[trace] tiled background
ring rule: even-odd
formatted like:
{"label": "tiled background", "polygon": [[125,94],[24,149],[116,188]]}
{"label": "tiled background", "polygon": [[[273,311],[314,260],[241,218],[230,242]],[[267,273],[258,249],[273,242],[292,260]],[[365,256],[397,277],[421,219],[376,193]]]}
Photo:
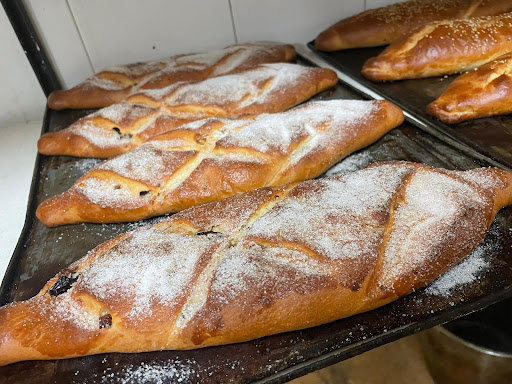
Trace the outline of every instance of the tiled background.
{"label": "tiled background", "polygon": [[[175,54],[219,48],[237,42],[256,40],[270,40],[294,43],[310,41],[322,30],[339,20],[361,11],[391,3],[398,0],[144,0],[23,0],[58,76],[65,87],[73,86],[92,74],[109,65],[154,59]],[[44,111],[45,97],[2,8],[0,12],[0,48],[4,58],[0,63],[0,75],[2,79],[0,90],[0,127],[27,120],[41,119]]]}

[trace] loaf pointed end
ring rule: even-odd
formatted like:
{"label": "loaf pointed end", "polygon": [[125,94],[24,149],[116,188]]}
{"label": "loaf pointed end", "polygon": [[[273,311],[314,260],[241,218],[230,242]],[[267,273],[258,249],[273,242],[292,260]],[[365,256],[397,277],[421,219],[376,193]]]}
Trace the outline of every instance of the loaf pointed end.
{"label": "loaf pointed end", "polygon": [[318,35],[318,36],[315,40],[314,44],[316,49],[323,51],[333,51],[343,49],[345,48],[343,42],[337,33],[331,29],[327,29]]}
{"label": "loaf pointed end", "polygon": [[108,158],[122,154],[134,148],[137,144],[132,141],[116,145],[101,147],[92,143],[84,137],[73,133],[66,129],[58,132],[50,132],[42,135],[38,141],[38,152],[43,155],[54,156],[60,155],[69,156],[91,158]]}
{"label": "loaf pointed end", "polygon": [[60,110],[68,108],[70,108],[68,101],[67,103],[66,91],[58,90],[51,93],[48,98],[48,107],[54,110]]}
{"label": "loaf pointed end", "polygon": [[0,308],[0,366],[2,366],[25,360],[30,360],[43,359],[44,357],[41,353],[31,347],[32,343],[37,342],[37,330],[26,327],[30,323],[30,319],[27,315],[30,309],[27,304],[28,302],[13,303]]}
{"label": "loaf pointed end", "polygon": [[63,146],[63,140],[68,141],[69,139],[66,140],[60,132],[50,132],[41,136],[38,141],[37,145],[39,153],[45,155],[58,155],[64,151]]}
{"label": "loaf pointed end", "polygon": [[366,78],[371,81],[378,82],[384,81],[395,80],[389,76],[388,71],[385,70],[386,66],[378,56],[377,57],[373,57],[367,60],[364,64],[361,71],[362,75]]}
{"label": "loaf pointed end", "polygon": [[49,227],[54,227],[67,224],[83,222],[82,217],[77,213],[76,205],[72,204],[73,199],[72,195],[72,191],[66,191],[65,193],[53,197],[42,202],[36,210],[36,216],[43,224]]}
{"label": "loaf pointed end", "polygon": [[447,124],[455,124],[472,118],[468,113],[460,113],[453,111],[449,111],[441,104],[436,100],[427,105],[426,110],[429,114],[437,118],[443,122]]}

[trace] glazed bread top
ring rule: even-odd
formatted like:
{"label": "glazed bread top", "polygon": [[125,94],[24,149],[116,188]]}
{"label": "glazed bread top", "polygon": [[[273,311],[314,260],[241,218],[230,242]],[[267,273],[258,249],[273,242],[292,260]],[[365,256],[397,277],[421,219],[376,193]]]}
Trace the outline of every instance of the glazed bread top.
{"label": "glazed bread top", "polygon": [[457,77],[443,93],[433,102],[427,106],[427,111],[444,122],[451,124],[482,117],[512,113],[512,53],[508,53],[490,62]]}
{"label": "glazed bread top", "polygon": [[413,30],[426,24],[441,20],[464,19],[482,16],[492,16],[512,11],[512,3],[508,0],[411,0],[392,4],[383,7],[369,10],[342,20],[322,32],[315,40],[315,47],[320,50],[331,51],[350,48],[369,47],[389,44]]}
{"label": "glazed bread top", "polygon": [[362,72],[365,77],[373,81],[385,81],[436,76],[465,71],[479,66],[493,60],[502,55],[512,51],[512,13],[494,17],[483,17],[466,20],[442,21],[429,24],[396,41],[388,47],[378,56],[370,59],[364,64]]}

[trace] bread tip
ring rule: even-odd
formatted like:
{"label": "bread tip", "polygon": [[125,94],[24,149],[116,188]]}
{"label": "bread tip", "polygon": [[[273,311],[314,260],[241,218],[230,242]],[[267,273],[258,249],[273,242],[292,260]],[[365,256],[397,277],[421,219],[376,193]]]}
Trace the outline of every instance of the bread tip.
{"label": "bread tip", "polygon": [[369,80],[375,82],[380,81],[384,81],[383,73],[378,56],[376,57],[372,57],[367,60],[363,65],[361,72],[364,77]]}
{"label": "bread tip", "polygon": [[46,226],[49,227],[54,227],[59,225],[54,219],[54,215],[52,214],[52,210],[49,206],[51,205],[53,197],[49,199],[44,201],[43,201],[37,208],[35,213],[37,218]]}
{"label": "bread tip", "polygon": [[325,73],[328,73],[328,79],[330,86],[334,86],[338,83],[339,79],[335,71],[332,70],[327,68],[322,68],[324,69],[328,72]]}
{"label": "bread tip", "polygon": [[403,123],[405,119],[405,116],[402,109],[397,105],[387,100],[384,100],[385,102],[389,104],[391,109],[396,117],[396,126],[397,126]]}
{"label": "bread tip", "polygon": [[449,124],[453,124],[461,122],[467,120],[461,115],[454,115],[449,113],[437,104],[436,100],[427,105],[426,110],[427,113],[435,117],[444,123]]}
{"label": "bread tip", "polygon": [[72,202],[69,201],[75,198],[74,190],[68,190],[59,195],[51,197],[39,204],[35,213],[37,218],[47,227],[55,227],[68,224],[83,222],[79,214],[78,216]]}
{"label": "bread tip", "polygon": [[62,110],[68,108],[69,108],[66,102],[66,96],[63,90],[56,90],[51,93],[48,98],[47,103],[49,108],[55,110]]}
{"label": "bread tip", "polygon": [[433,101],[426,106],[426,112],[433,116],[438,117],[438,112],[439,108],[436,103],[437,102]]}
{"label": "bread tip", "polygon": [[343,48],[341,45],[341,41],[336,33],[331,29],[327,29],[319,34],[315,40],[314,43],[316,49],[329,52],[338,50]]}
{"label": "bread tip", "polygon": [[38,140],[37,145],[38,151],[40,154],[47,155],[54,155],[55,147],[55,133],[49,132],[50,133],[43,134]]}
{"label": "bread tip", "polygon": [[287,62],[291,62],[295,60],[297,56],[297,54],[294,46],[290,44],[286,44],[284,47],[285,53],[285,61]]}

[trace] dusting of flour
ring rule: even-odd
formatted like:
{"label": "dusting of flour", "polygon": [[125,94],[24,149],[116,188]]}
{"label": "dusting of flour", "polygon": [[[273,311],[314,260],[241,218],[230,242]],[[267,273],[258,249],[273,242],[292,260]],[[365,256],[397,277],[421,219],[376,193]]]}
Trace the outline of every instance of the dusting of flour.
{"label": "dusting of flour", "polygon": [[481,278],[482,276],[490,266],[490,263],[488,259],[489,254],[496,249],[496,245],[487,243],[478,246],[467,258],[434,281],[431,285],[426,288],[425,293],[431,295],[448,297],[453,292]]}

